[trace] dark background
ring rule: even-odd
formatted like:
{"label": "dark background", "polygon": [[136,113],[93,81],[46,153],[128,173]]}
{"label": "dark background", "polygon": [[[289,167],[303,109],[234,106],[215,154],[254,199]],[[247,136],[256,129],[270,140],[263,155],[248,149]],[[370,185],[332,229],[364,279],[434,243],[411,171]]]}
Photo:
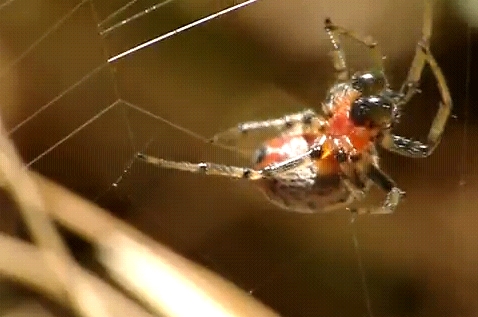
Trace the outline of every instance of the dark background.
{"label": "dark background", "polygon": [[[376,316],[473,316],[478,313],[478,217],[476,211],[478,182],[476,85],[478,32],[467,25],[454,6],[445,4],[437,8],[432,49],[447,78],[455,106],[441,145],[429,159],[413,160],[383,152],[382,165],[407,193],[407,198],[394,215],[377,217],[365,216],[350,225],[350,215],[345,211],[329,214],[305,215],[285,212],[269,204],[252,184],[158,169],[139,162],[129,164],[135,153],[152,140],[145,150],[148,154],[173,160],[210,161],[240,165],[248,165],[248,160],[202,143],[155,119],[119,104],[32,164],[32,168],[105,207],[162,243],[224,276],[285,316],[362,316],[367,314],[357,257],[352,240],[355,233],[358,240],[373,311]],[[49,105],[46,110],[10,134],[25,161],[30,162],[120,97],[151,112],[207,137],[242,121],[271,118],[308,107],[318,108],[333,80],[333,71],[328,54],[330,45],[322,28],[322,20],[329,15],[338,24],[372,36],[381,44],[390,81],[394,87],[399,87],[407,72],[421,28],[422,1],[359,1],[352,5],[347,1],[264,1],[183,33],[119,61],[97,73]],[[111,56],[228,5],[227,1],[180,2],[171,4],[112,33],[103,40],[99,36],[89,4],[83,5],[57,29],[24,57],[22,53],[78,2],[70,1],[50,4],[46,1],[18,1],[0,10],[0,89],[3,120],[9,131]],[[423,93],[414,99],[406,109],[399,131],[408,136],[425,137],[439,100],[433,79],[427,70],[423,79]],[[352,66],[356,69],[367,68],[369,64],[366,48],[346,43]],[[114,1],[98,1],[94,10],[101,20],[121,5]],[[148,5],[139,3],[124,15],[130,16]],[[383,193],[373,191],[370,203],[379,203]],[[117,189],[110,185],[122,176]],[[9,67],[18,56],[23,59]]]}

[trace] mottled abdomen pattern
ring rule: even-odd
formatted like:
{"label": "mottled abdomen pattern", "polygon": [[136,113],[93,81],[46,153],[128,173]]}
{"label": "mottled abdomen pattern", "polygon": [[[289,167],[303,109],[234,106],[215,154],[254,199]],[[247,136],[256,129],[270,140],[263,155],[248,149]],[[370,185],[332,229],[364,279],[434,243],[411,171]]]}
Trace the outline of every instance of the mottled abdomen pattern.
{"label": "mottled abdomen pattern", "polygon": [[[365,151],[361,158],[354,162],[347,163],[346,169],[342,170],[331,151],[333,140],[328,140],[323,147],[324,151],[320,158],[310,159],[298,168],[283,171],[273,177],[260,180],[259,185],[262,191],[272,203],[287,210],[304,213],[314,213],[331,211],[341,207],[353,201],[348,187],[343,183],[344,176],[354,185],[367,191],[371,184],[370,180],[363,177],[363,172],[369,164],[378,164],[378,158],[374,152],[373,143],[371,149]],[[255,168],[260,169],[274,163],[278,163],[307,152],[314,143],[322,135],[289,135],[285,134],[280,137],[267,141],[257,152],[255,159]]]}

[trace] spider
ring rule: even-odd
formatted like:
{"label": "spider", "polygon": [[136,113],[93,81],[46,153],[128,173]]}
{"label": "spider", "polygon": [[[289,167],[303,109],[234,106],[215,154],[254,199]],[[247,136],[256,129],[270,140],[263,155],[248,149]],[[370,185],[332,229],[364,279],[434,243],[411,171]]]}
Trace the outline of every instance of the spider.
{"label": "spider", "polygon": [[[237,179],[246,179],[256,182],[272,203],[286,210],[305,213],[316,213],[348,208],[353,202],[361,200],[374,184],[386,192],[385,201],[379,206],[360,207],[351,210],[357,213],[386,214],[393,213],[405,192],[399,188],[394,180],[380,169],[376,145],[400,155],[415,158],[425,158],[433,152],[439,143],[452,108],[452,102],[445,78],[429,48],[432,26],[432,0],[425,0],[424,16],[421,40],[417,43],[414,57],[406,79],[398,92],[391,89],[384,73],[383,58],[376,42],[369,37],[364,37],[332,23],[330,19],[325,19],[325,30],[333,47],[332,58],[336,74],[336,82],[330,89],[325,100],[322,104],[321,115],[310,109],[270,120],[245,122],[217,134],[210,140],[212,144],[223,146],[229,145],[242,138],[248,138],[252,133],[271,129],[275,132],[274,136],[264,141],[263,145],[256,150],[251,167],[238,167],[205,162],[197,163],[169,161],[138,152],[137,158],[160,167]],[[422,71],[427,63],[436,79],[441,98],[439,108],[430,129],[426,143],[394,134],[392,129],[399,120],[400,110],[418,91],[418,85]],[[369,48],[374,63],[371,71],[357,72],[350,76],[339,36],[348,37]]]}

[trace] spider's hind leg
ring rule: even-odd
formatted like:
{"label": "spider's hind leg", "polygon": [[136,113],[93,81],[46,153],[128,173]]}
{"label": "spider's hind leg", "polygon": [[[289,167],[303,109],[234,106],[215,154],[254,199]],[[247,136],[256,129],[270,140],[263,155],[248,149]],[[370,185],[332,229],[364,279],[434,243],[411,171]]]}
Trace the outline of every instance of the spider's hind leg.
{"label": "spider's hind leg", "polygon": [[188,162],[180,162],[167,160],[147,155],[143,153],[137,153],[136,157],[145,162],[161,168],[171,169],[214,176],[221,176],[234,179],[240,179],[257,180],[265,178],[274,178],[283,173],[297,168],[301,168],[302,164],[309,162],[313,158],[322,156],[322,147],[327,137],[323,136],[318,143],[313,146],[306,152],[283,161],[267,165],[261,169],[257,169],[219,164],[207,162],[194,163]]}
{"label": "spider's hind leg", "polygon": [[145,162],[161,168],[172,169],[208,175],[220,176],[237,179],[246,179],[255,180],[260,179],[263,177],[260,171],[244,167],[239,167],[212,163],[200,162],[202,163],[179,162],[162,159],[151,156],[141,153],[137,153],[137,158]]}

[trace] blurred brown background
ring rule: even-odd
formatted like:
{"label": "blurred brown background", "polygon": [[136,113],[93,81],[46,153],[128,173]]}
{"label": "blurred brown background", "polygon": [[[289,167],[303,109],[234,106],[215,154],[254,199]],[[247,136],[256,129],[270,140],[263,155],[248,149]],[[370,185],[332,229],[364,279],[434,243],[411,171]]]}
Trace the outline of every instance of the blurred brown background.
{"label": "blurred brown background", "polygon": [[[373,311],[376,316],[474,316],[478,313],[478,225],[477,206],[478,172],[477,163],[476,58],[467,66],[467,54],[476,55],[477,32],[467,26],[455,2],[441,3],[436,9],[432,49],[447,78],[455,104],[455,118],[450,120],[442,143],[433,156],[423,160],[411,160],[383,152],[383,167],[409,195],[393,216],[361,217],[353,226],[346,211],[329,214],[307,215],[288,213],[274,207],[249,183],[162,170],[136,162],[124,173],[135,153],[152,140],[145,151],[149,154],[173,160],[208,161],[246,165],[248,160],[204,144],[157,120],[118,103],[72,136],[67,136],[121,97],[138,106],[207,137],[242,121],[275,117],[307,107],[318,107],[333,79],[332,65],[327,54],[331,47],[322,28],[323,18],[329,17],[342,26],[373,36],[381,44],[390,81],[397,89],[405,77],[419,36],[422,20],[422,1],[403,1],[282,1],[262,0],[244,9],[180,34],[119,61],[110,67],[95,73],[63,95],[64,91],[104,62],[106,58],[231,4],[227,1],[214,0],[174,2],[111,33],[103,39],[99,36],[94,14],[100,21],[124,4],[119,1],[95,1],[93,12],[88,1],[72,11],[79,1],[30,1],[15,1],[0,9],[0,94],[3,120],[26,162],[36,160],[32,168],[105,207],[161,242],[224,276],[285,316],[362,316],[367,314],[357,259],[352,240],[355,231],[358,239]],[[406,109],[399,131],[408,136],[425,137],[439,100],[434,80],[427,71],[423,77],[422,92]],[[367,49],[348,43],[348,51],[353,68],[368,68]],[[31,50],[23,53],[66,13],[72,13],[62,24]],[[121,16],[125,18],[153,4],[139,1]],[[12,215],[3,211],[5,230],[11,229]],[[45,110],[21,126],[16,125],[46,105]],[[379,203],[383,193],[376,191],[371,194],[373,203]],[[121,175],[123,179],[117,188],[110,187]],[[78,244],[73,244],[77,252],[86,251]],[[37,160],[39,156],[52,146],[52,151]],[[467,85],[470,89],[469,104],[466,97]]]}

